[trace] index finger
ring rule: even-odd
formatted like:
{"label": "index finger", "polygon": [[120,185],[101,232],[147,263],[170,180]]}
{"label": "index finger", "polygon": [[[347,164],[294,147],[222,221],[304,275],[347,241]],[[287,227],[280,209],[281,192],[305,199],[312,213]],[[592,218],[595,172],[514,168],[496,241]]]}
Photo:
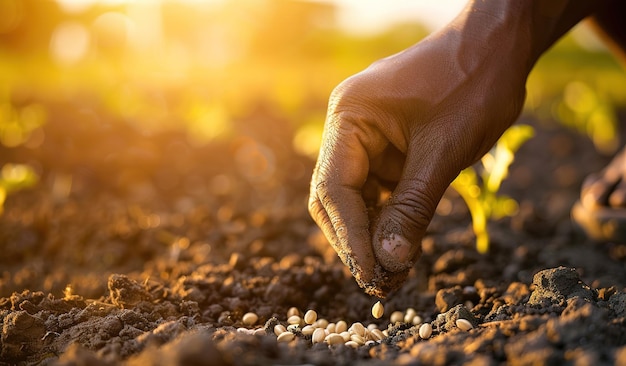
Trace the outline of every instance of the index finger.
{"label": "index finger", "polygon": [[366,149],[360,142],[357,135],[347,123],[334,123],[330,122],[325,127],[323,142],[311,184],[311,193],[309,201],[309,209],[312,216],[324,233],[344,264],[348,267],[360,286],[365,288],[370,285],[376,262],[371,245],[371,241],[367,211],[361,192],[362,187],[367,177],[369,169],[369,159]]}

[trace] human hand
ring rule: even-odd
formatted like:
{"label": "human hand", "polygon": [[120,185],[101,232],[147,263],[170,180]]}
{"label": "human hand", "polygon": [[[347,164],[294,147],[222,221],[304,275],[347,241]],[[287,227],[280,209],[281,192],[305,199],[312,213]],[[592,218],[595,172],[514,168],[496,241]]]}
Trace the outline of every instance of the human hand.
{"label": "human hand", "polygon": [[[309,211],[341,259],[349,268],[359,284],[367,293],[382,297],[402,284],[421,252],[421,240],[444,192],[461,170],[480,159],[517,117],[523,104],[525,92],[524,86],[528,71],[527,64],[514,59],[504,60],[483,48],[471,53],[467,41],[456,32],[443,31],[398,54],[377,62],[362,72],[344,81],[331,93],[322,144],[310,187]],[[380,195],[387,188],[393,193],[381,208]]]}

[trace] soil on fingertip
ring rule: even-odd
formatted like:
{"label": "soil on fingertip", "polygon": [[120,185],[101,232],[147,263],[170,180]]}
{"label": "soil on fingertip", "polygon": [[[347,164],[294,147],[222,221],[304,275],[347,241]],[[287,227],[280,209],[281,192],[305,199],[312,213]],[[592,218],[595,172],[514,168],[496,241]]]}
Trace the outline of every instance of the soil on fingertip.
{"label": "soil on fingertip", "polygon": [[[8,196],[0,223],[0,317],[1,321],[0,365],[59,364],[128,365],[255,365],[296,364],[343,365],[356,364],[488,364],[626,364],[626,244],[589,242],[571,223],[569,209],[578,197],[580,184],[587,174],[601,169],[610,159],[597,153],[588,139],[555,124],[522,120],[535,126],[536,136],[521,148],[501,192],[518,200],[521,209],[516,216],[490,223],[492,243],[488,254],[476,253],[467,207],[453,191],[447,192],[423,242],[423,253],[403,286],[383,300],[385,316],[374,320],[370,307],[378,300],[363,293],[307,214],[308,183],[314,162],[291,151],[291,131],[288,125],[273,129],[250,129],[233,139],[213,142],[203,147],[190,147],[182,134],[144,136],[124,127],[98,126],[75,130],[60,114],[51,113],[44,144],[37,149],[7,149],[2,155],[7,162],[38,161],[43,175],[37,187]],[[316,310],[321,319],[377,325],[387,336],[354,348],[342,345],[312,344],[310,337],[296,330],[293,342],[278,342],[272,326],[286,323],[289,308]],[[419,324],[389,321],[390,313],[411,308],[434,329],[428,340],[419,337]],[[242,316],[251,311],[260,317],[255,326],[243,325]],[[469,331],[460,330],[455,323],[461,317],[473,325]]]}

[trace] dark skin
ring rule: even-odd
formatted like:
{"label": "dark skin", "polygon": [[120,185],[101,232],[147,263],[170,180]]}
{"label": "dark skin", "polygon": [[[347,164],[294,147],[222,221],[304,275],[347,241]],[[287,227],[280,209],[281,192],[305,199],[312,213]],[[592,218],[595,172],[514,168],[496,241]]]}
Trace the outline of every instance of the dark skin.
{"label": "dark skin", "polygon": [[[470,1],[462,13],[447,26],[406,50],[376,62],[366,69],[342,82],[331,94],[320,153],[312,178],[309,205],[310,213],[342,260],[350,269],[356,280],[367,293],[382,297],[401,285],[421,252],[421,240],[444,192],[460,171],[478,161],[517,118],[524,103],[526,79],[537,59],[565,33],[584,18],[593,16],[597,27],[621,49],[626,49],[624,28],[621,24],[625,6],[619,1],[538,0],[534,1],[500,0]],[[584,188],[582,197],[602,205],[612,201],[603,197],[620,196],[620,207],[626,202],[626,185],[614,192],[615,180],[602,173]],[[381,210],[373,209],[385,188],[393,192]],[[620,165],[619,173],[626,172]]]}

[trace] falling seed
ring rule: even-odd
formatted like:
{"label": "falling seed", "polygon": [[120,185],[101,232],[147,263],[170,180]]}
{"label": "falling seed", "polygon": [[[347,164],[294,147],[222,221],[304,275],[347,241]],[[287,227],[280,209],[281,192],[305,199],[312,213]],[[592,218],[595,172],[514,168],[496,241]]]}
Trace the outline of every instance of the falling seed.
{"label": "falling seed", "polygon": [[394,311],[391,315],[390,318],[390,322],[393,324],[400,322],[402,322],[404,319],[404,315],[402,312],[398,311]]}
{"label": "falling seed", "polygon": [[283,332],[277,337],[277,341],[280,342],[288,342],[292,341],[295,337],[295,334],[294,334],[290,332]]}
{"label": "falling seed", "polygon": [[336,323],[335,330],[336,333],[341,333],[345,331],[347,331],[348,327],[346,322],[342,320],[341,320]]}
{"label": "falling seed", "polygon": [[314,344],[323,342],[326,336],[326,334],[325,329],[321,328],[316,328],[313,333],[312,336],[312,343]]}
{"label": "falling seed", "polygon": [[317,313],[313,310],[309,310],[305,313],[304,318],[304,320],[306,324],[310,324],[311,325],[315,323],[317,319]]}
{"label": "falling seed", "polygon": [[242,322],[246,325],[250,326],[255,325],[259,318],[258,315],[252,312],[247,312],[249,313],[245,313],[242,318]]}
{"label": "falling seed", "polygon": [[371,311],[373,316],[377,319],[381,318],[384,314],[384,308],[380,301],[377,301],[373,306]]}
{"label": "falling seed", "polygon": [[431,336],[432,332],[432,327],[430,323],[425,323],[421,325],[418,331],[420,338],[424,339],[428,339]]}
{"label": "falling seed", "polygon": [[349,341],[345,342],[346,347],[357,348],[360,346],[357,342],[352,341]]}
{"label": "falling seed", "polygon": [[456,320],[456,326],[460,329],[464,331],[468,331],[473,328],[473,325],[466,319],[465,319],[460,318]]}
{"label": "falling seed", "polygon": [[292,307],[288,309],[287,314],[287,318],[289,318],[293,316],[299,316],[300,314],[300,313],[299,309],[295,307]]}
{"label": "falling seed", "polygon": [[340,344],[345,343],[345,341],[343,337],[339,334],[335,333],[330,333],[329,335],[325,337],[324,341],[330,345]]}
{"label": "falling seed", "polygon": [[274,332],[276,336],[280,336],[280,334],[287,332],[287,330],[284,325],[280,324],[277,324],[274,328]]}

